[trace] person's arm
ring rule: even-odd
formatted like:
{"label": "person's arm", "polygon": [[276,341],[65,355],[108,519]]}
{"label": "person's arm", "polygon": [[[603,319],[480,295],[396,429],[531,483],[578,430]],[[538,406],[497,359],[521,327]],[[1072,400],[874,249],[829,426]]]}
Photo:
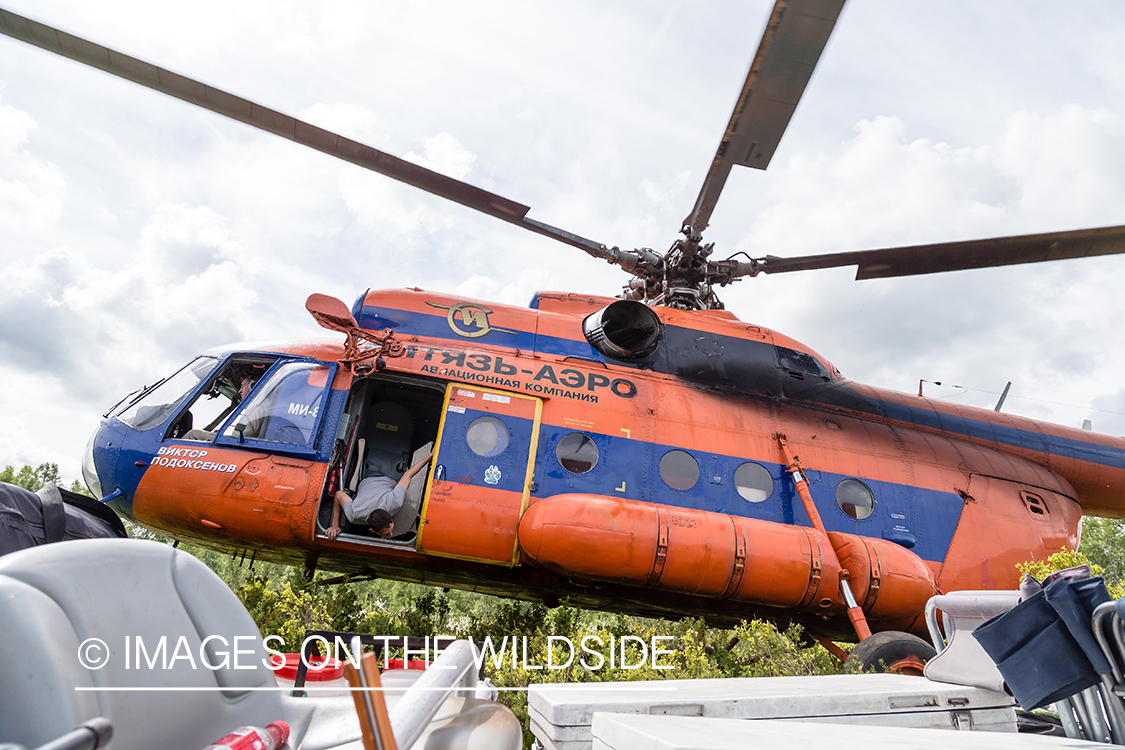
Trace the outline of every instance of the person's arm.
{"label": "person's arm", "polygon": [[406,489],[415,475],[424,469],[426,465],[431,459],[433,455],[432,451],[408,469],[404,473],[398,482],[396,486]]}
{"label": "person's arm", "polygon": [[326,531],[326,536],[331,540],[335,540],[342,529],[340,525],[343,508],[344,504],[353,500],[342,490],[336,492],[333,502],[333,508],[331,525]]}

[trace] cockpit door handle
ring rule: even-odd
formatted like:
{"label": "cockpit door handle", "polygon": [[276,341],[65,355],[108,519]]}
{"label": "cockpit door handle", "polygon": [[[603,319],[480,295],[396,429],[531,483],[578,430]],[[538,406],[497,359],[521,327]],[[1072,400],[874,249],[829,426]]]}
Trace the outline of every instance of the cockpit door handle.
{"label": "cockpit door handle", "polygon": [[445,480],[445,466],[440,464],[435,467],[434,472],[434,482],[441,482]]}

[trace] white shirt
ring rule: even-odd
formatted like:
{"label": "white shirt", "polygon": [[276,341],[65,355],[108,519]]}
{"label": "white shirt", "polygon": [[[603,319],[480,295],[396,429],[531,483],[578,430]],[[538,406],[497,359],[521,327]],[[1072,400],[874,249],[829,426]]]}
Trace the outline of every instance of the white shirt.
{"label": "white shirt", "polygon": [[402,506],[405,495],[405,488],[398,486],[396,480],[386,476],[376,476],[363,479],[358,486],[355,500],[344,504],[343,509],[344,514],[350,523],[367,524],[373,511],[381,509],[392,515]]}

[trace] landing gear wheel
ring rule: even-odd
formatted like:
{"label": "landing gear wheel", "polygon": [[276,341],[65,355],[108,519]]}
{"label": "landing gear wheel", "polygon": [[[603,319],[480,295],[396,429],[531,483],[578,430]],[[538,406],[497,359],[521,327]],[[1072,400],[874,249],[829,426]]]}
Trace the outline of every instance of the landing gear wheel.
{"label": "landing gear wheel", "polygon": [[909,633],[893,631],[876,633],[857,644],[844,663],[843,672],[848,673],[860,673],[871,672],[904,674],[921,676],[924,663],[934,657],[937,653],[929,643]]}

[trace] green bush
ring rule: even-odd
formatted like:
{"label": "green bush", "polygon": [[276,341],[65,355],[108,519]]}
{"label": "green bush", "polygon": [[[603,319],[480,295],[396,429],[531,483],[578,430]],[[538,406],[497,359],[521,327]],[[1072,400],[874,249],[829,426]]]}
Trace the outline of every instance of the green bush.
{"label": "green bush", "polygon": [[1053,554],[1045,560],[1033,560],[1016,565],[1017,569],[1021,574],[1029,574],[1038,581],[1042,581],[1052,573],[1089,563],[1092,576],[1104,576],[1106,585],[1110,595],[1115,599],[1125,596],[1125,584],[1120,580],[1108,575],[1104,568],[1091,560],[1081,551],[1062,550]]}

